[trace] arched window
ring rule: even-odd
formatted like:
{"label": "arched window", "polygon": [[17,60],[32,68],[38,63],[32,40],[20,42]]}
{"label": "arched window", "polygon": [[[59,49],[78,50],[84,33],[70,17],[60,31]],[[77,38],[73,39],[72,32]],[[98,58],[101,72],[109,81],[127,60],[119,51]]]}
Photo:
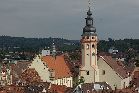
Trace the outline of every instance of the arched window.
{"label": "arched window", "polygon": [[86,47],[86,49],[89,49],[89,44],[87,44]]}
{"label": "arched window", "polygon": [[92,48],[96,47],[94,46],[96,45],[92,44]]}
{"label": "arched window", "polygon": [[87,39],[89,39],[89,36],[87,36]]}
{"label": "arched window", "polygon": [[91,38],[94,39],[94,37]]}

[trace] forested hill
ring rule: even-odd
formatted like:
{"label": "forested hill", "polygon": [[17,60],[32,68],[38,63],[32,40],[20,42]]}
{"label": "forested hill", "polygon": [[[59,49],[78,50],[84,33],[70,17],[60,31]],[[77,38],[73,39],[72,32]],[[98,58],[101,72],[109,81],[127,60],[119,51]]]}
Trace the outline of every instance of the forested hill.
{"label": "forested hill", "polygon": [[53,42],[54,42],[58,50],[66,51],[67,50],[69,51],[74,50],[79,47],[79,41],[77,40],[68,40],[60,38],[50,38],[52,37],[46,38],[30,38],[18,37],[4,36],[0,36],[0,48],[1,50],[10,51],[24,51],[37,52],[42,49],[46,48],[51,47]]}
{"label": "forested hill", "polygon": [[[79,50],[80,48],[80,41],[78,40],[70,40],[59,38],[50,38],[52,37],[46,38],[30,38],[18,37],[4,36],[0,36],[0,50],[11,51],[30,51],[37,52],[42,49],[46,48],[51,47],[53,42],[54,42],[57,48],[57,50],[64,51],[73,51],[77,49]],[[138,53],[139,49],[139,39],[131,39],[117,40],[113,40],[109,38],[107,41],[103,40],[100,40],[98,44],[98,51],[100,51],[107,52],[109,48],[114,47],[119,50],[119,51],[124,52],[131,48],[137,51]]]}
{"label": "forested hill", "polygon": [[107,49],[111,49],[109,48],[113,47],[121,52],[125,52],[129,50],[130,49],[132,49],[136,51],[137,52],[139,52],[139,39],[125,39],[123,40],[119,39],[121,40],[116,40],[108,39],[108,41],[102,40],[101,39],[98,45],[99,52],[100,51],[104,51],[105,52],[109,50]]}

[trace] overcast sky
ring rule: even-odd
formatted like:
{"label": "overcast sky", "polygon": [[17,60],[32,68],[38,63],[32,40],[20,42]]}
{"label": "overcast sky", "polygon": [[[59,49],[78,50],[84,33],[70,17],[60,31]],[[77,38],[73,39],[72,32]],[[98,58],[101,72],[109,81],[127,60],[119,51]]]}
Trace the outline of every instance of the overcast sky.
{"label": "overcast sky", "polygon": [[[4,35],[20,37],[45,37],[43,38],[51,37],[55,37],[78,40],[81,38],[82,30],[82,29],[85,25],[85,19],[88,8],[87,0],[0,0],[0,35]],[[100,39],[107,39],[108,37],[116,39],[131,38],[138,38],[139,40],[139,0],[94,0],[94,4],[92,4],[93,8],[92,8],[94,20],[94,24],[97,30],[97,33]]]}

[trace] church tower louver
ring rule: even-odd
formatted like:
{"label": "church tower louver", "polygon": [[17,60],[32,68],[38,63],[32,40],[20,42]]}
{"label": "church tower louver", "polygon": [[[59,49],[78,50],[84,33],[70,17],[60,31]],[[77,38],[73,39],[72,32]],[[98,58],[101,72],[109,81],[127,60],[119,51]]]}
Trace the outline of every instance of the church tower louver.
{"label": "church tower louver", "polygon": [[83,76],[85,81],[85,83],[97,82],[99,81],[99,77],[97,73],[98,73],[97,58],[97,46],[98,40],[96,32],[96,28],[93,26],[93,22],[92,13],[90,7],[89,8],[89,9],[87,13],[87,18],[85,18],[86,20],[86,25],[83,29],[83,33],[82,35],[81,42],[82,50],[81,48],[82,56],[82,65],[80,71],[80,76]]}

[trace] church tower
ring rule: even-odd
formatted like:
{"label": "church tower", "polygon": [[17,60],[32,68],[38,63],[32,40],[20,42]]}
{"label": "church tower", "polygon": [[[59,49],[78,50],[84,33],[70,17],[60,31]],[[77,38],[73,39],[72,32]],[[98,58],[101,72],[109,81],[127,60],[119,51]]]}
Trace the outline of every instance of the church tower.
{"label": "church tower", "polygon": [[86,25],[83,29],[83,32],[81,40],[81,44],[82,60],[82,65],[80,69],[80,76],[84,77],[85,83],[87,83],[98,82],[99,78],[98,77],[98,73],[97,58],[97,48],[98,38],[96,33],[96,29],[93,25],[93,21],[92,14],[90,7],[89,8],[89,9],[87,13],[87,18],[85,18],[86,20]]}

